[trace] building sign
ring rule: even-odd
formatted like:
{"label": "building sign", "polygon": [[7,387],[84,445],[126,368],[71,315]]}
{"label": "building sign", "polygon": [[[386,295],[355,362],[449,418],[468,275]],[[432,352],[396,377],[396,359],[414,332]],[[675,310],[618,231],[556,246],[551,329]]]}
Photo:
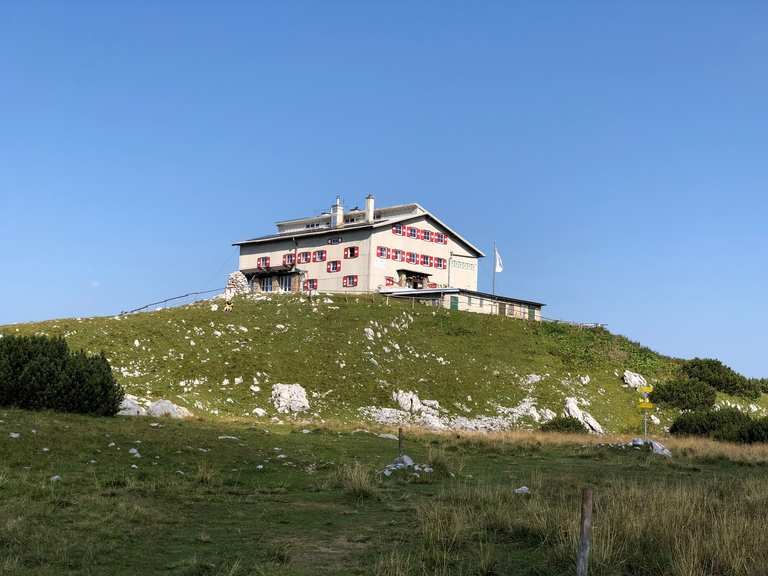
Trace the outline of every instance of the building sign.
{"label": "building sign", "polygon": [[451,259],[451,266],[456,269],[463,270],[472,271],[475,269],[475,265],[471,263],[466,262],[459,260]]}

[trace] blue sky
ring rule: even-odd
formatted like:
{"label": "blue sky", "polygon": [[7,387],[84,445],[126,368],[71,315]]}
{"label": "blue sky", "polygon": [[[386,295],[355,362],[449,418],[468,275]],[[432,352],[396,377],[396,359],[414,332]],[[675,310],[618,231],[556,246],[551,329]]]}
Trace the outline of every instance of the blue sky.
{"label": "blue sky", "polygon": [[[328,207],[338,193],[352,206],[372,192],[380,204],[418,201],[487,250],[495,238],[507,266],[496,282],[499,293],[546,302],[548,317],[607,324],[609,328],[670,355],[718,357],[750,376],[768,376],[765,343],[767,270],[768,144],[767,5],[763,3],[353,2],[92,2],[34,2],[0,3],[0,323],[113,313],[187,291],[218,287],[237,263],[232,241],[270,232],[276,219],[302,216]],[[481,267],[481,288],[490,288],[490,261]]]}

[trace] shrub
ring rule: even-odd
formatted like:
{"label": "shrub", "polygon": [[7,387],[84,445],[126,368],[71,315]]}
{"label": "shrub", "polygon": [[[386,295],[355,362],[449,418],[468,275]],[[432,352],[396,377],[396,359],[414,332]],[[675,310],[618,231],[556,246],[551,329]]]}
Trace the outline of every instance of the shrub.
{"label": "shrub", "polygon": [[690,379],[701,381],[724,393],[746,397],[754,399],[759,397],[762,391],[762,383],[757,380],[751,380],[736,372],[718,360],[712,359],[702,359],[696,358],[684,363],[682,367],[683,373]]}
{"label": "shrub", "polygon": [[675,420],[670,428],[670,433],[674,435],[683,435],[706,436],[721,440],[736,441],[741,441],[742,431],[747,427],[751,425],[753,421],[749,416],[734,408],[725,408],[717,411],[713,410],[684,413]]}
{"label": "shrub", "polygon": [[59,378],[55,380],[50,388],[51,392],[48,407],[65,412],[77,412],[105,416],[110,416],[116,414],[123,399],[124,393],[120,385],[115,381],[110,365],[103,354],[96,356],[88,356],[81,350],[70,355],[69,359]]}
{"label": "shrub", "polygon": [[82,351],[71,353],[65,341],[59,338],[6,335],[0,338],[0,406],[12,406],[33,410],[50,409],[99,415],[115,415],[124,396],[123,390],[115,380],[108,362],[104,356],[88,356]]}
{"label": "shrub", "polygon": [[738,437],[737,440],[744,443],[768,442],[768,418],[764,417],[763,418],[752,420],[746,425],[739,429]]}
{"label": "shrub", "polygon": [[566,416],[557,416],[541,426],[541,430],[545,432],[576,433],[585,433],[586,431],[585,427],[582,422],[575,418]]}
{"label": "shrub", "polygon": [[665,404],[679,408],[683,410],[704,410],[712,408],[716,400],[716,391],[712,386],[698,380],[678,380],[657,385],[654,389],[650,396],[650,400],[655,403],[661,404]]}

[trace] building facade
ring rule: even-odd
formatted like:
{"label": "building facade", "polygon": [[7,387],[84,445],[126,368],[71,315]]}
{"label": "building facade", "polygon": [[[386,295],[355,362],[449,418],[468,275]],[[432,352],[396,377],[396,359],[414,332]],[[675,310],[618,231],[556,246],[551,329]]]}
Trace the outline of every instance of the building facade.
{"label": "building facade", "polygon": [[368,196],[365,209],[354,209],[346,213],[338,198],[329,212],[313,217],[278,222],[276,234],[234,243],[240,250],[239,267],[254,291],[289,291],[370,292],[389,287],[416,288],[459,287],[473,290],[477,288],[478,260],[483,253],[418,204],[401,205],[376,209],[373,197]]}
{"label": "building facade", "polygon": [[[346,212],[338,197],[329,211],[315,216],[277,222],[277,233],[234,243],[240,249],[239,268],[253,292],[384,292],[388,293],[443,289],[458,289],[462,294],[444,294],[445,307],[474,310],[472,292],[479,308],[478,277],[478,262],[483,252],[417,203],[377,208],[373,196],[367,196],[364,209],[355,208]],[[457,296],[460,304],[454,306]]]}

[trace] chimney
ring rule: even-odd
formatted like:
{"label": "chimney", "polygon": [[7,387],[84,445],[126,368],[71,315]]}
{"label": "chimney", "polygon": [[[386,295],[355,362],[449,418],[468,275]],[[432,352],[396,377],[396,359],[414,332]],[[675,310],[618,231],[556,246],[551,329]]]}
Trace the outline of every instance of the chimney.
{"label": "chimney", "polygon": [[374,196],[370,194],[365,198],[365,217],[367,223],[374,223]]}
{"label": "chimney", "polygon": [[342,226],[344,223],[344,209],[339,196],[337,195],[335,203],[331,208],[331,217],[330,228],[336,228]]}

